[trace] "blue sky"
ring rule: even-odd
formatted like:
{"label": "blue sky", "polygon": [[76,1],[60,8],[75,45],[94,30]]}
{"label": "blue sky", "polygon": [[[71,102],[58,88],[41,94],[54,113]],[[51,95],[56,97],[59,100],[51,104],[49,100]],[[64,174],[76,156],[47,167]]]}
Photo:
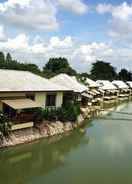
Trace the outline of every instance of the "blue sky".
{"label": "blue sky", "polygon": [[129,0],[125,1],[119,0],[53,0],[0,0],[0,50],[7,52],[11,52],[14,58],[16,58],[24,62],[33,62],[41,67],[48,61],[49,57],[57,57],[62,56],[67,57],[71,65],[76,69],[81,72],[89,71],[92,63],[99,59],[110,62],[118,69],[125,67],[132,71],[132,56],[131,52],[132,46],[131,42],[132,40],[132,2]]}

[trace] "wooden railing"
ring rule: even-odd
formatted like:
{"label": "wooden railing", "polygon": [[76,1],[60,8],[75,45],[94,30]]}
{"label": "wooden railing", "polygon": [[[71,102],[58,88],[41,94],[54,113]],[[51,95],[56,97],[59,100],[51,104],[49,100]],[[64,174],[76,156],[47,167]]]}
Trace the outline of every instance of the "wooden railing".
{"label": "wooden railing", "polygon": [[16,124],[24,123],[29,122],[33,121],[31,122],[33,122],[34,117],[33,119],[34,115],[35,114],[31,113],[27,112],[29,113],[24,113],[16,114],[16,116],[10,117],[10,121],[11,121]]}

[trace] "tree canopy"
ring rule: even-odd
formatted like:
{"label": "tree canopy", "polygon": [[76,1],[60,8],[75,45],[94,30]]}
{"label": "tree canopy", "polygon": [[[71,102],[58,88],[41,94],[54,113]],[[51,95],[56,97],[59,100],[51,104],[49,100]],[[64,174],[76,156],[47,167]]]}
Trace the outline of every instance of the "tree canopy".
{"label": "tree canopy", "polygon": [[118,74],[118,79],[125,81],[131,81],[132,79],[132,73],[129,71],[125,69],[121,69],[121,70]]}
{"label": "tree canopy", "polygon": [[77,73],[69,64],[67,59],[66,58],[62,58],[61,57],[57,58],[50,58],[46,65],[43,67],[43,72],[46,76],[47,74],[47,77],[52,77],[60,73],[65,73],[69,75],[76,75]]}
{"label": "tree canopy", "polygon": [[21,63],[16,60],[12,59],[11,55],[9,54],[11,53],[7,53],[6,57],[3,52],[0,52],[0,68],[3,69],[8,69],[19,70],[30,71],[36,74],[41,75],[41,71],[38,67],[37,65],[28,63]]}
{"label": "tree canopy", "polygon": [[98,80],[96,79],[101,80],[110,80],[110,81],[114,80],[117,76],[116,69],[109,63],[107,63],[102,61],[98,61],[94,63],[93,62],[91,72],[90,74],[92,78],[93,79]]}
{"label": "tree canopy", "polygon": [[89,74],[87,72],[83,73],[77,73],[70,65],[67,59],[63,57],[59,57],[51,58],[49,60],[45,65],[42,70],[35,64],[31,63],[23,63],[13,59],[10,53],[7,53],[6,55],[2,52],[0,52],[0,69],[9,69],[18,70],[29,71],[36,74],[46,78],[49,78],[54,76],[60,73],[65,73],[72,76],[76,76],[78,79],[79,80],[83,82],[83,79],[88,78],[86,77],[91,78],[95,80],[108,80],[113,81],[111,80],[117,79],[125,81],[132,81],[132,73],[126,69],[121,69],[119,73],[117,73],[115,68],[109,63],[102,61],[98,61],[92,64],[92,66],[91,70]]}

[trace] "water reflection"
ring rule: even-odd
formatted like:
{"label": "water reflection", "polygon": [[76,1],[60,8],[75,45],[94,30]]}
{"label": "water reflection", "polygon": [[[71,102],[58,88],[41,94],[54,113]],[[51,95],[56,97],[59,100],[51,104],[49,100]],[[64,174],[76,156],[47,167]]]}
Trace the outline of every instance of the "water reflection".
{"label": "water reflection", "polygon": [[8,150],[1,151],[0,156],[0,183],[5,184],[25,184],[27,180],[28,180],[33,176],[45,175],[47,173],[59,167],[62,167],[65,163],[65,158],[68,154],[74,150],[81,144],[81,146],[87,144],[88,144],[89,140],[88,137],[83,138],[85,134],[83,131],[83,133],[78,130],[73,133],[69,135],[65,135],[65,137],[59,136],[54,137],[47,140],[42,140],[35,144],[22,145],[15,148],[12,148]]}
{"label": "water reflection", "polygon": [[[18,146],[14,148],[3,150],[0,151],[0,184],[52,184],[52,183],[56,184],[60,183],[67,184],[80,184],[84,183],[99,184],[132,184],[132,177],[131,173],[132,169],[132,122],[124,120],[125,119],[131,118],[131,116],[126,114],[119,114],[112,112],[105,116],[108,120],[99,118],[92,121],[84,127],[85,131],[77,130],[66,135],[53,137],[53,138],[42,140],[32,144]],[[123,104],[113,109],[117,111],[131,112],[132,107],[132,103],[127,104]],[[116,121],[120,118],[120,120]]]}

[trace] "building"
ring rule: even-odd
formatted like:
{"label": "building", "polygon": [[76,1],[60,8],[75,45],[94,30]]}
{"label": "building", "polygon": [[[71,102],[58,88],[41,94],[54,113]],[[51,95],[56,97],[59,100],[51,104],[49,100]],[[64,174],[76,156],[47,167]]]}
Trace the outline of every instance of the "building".
{"label": "building", "polygon": [[130,91],[130,95],[132,95],[132,81],[128,81],[126,82],[129,87]]}
{"label": "building", "polygon": [[84,102],[86,106],[88,102],[92,97],[92,96],[88,94],[88,90],[87,86],[84,85],[77,81],[78,80],[74,77],[68,76],[70,75],[65,74],[61,73],[63,74],[60,74],[50,79],[50,81],[58,84],[62,86],[66,86],[64,87],[68,88],[73,91],[70,95],[68,92],[67,96],[66,94],[64,99],[66,102],[69,98],[69,100],[71,99],[72,101],[72,99],[82,102],[82,105]]}
{"label": "building", "polygon": [[101,94],[99,87],[101,86],[99,84],[92,80],[88,78],[85,78],[84,82],[85,84],[89,89],[89,93],[93,96],[92,103],[93,106],[100,106],[101,105],[102,97],[102,92]]}
{"label": "building", "polygon": [[120,80],[114,80],[112,83],[117,87],[119,91],[119,95],[118,95],[121,101],[123,98],[123,100],[128,98],[130,95],[130,90],[128,85],[124,82]]}
{"label": "building", "polygon": [[1,68],[0,73],[0,110],[7,114],[13,122],[15,125],[13,129],[30,127],[34,125],[32,121],[33,115],[29,113],[24,112],[22,112],[28,110],[26,109],[31,109],[39,107],[47,108],[52,107],[61,107],[63,103],[63,94],[66,92],[71,92],[68,88],[61,86],[44,78],[26,71],[6,70],[2,70]]}
{"label": "building", "polygon": [[107,80],[99,80],[95,82],[98,82],[96,83],[100,85],[100,89],[102,90],[103,94],[103,99],[104,103],[113,103],[117,98],[118,92],[117,87],[113,84],[111,84],[113,83]]}

